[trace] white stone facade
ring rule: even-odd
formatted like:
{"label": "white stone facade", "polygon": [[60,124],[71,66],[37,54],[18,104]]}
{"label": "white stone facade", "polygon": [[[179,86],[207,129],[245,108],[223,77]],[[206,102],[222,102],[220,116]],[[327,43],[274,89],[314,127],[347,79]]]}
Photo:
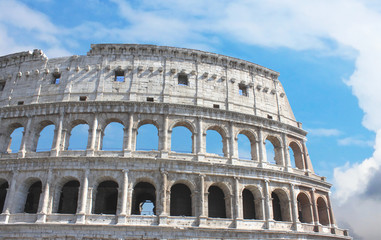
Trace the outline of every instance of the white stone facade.
{"label": "white stone facade", "polygon": [[[194,50],[148,45],[94,44],[87,56],[77,56],[49,59],[39,50],[0,57],[0,188],[0,239],[132,239],[136,238],[159,239],[235,239],[239,238],[262,239],[351,239],[346,231],[337,227],[331,206],[329,191],[331,185],[314,173],[306,145],[306,133],[295,119],[282,86],[278,79],[278,73],[258,65],[235,58]],[[102,151],[102,141],[106,127],[111,121],[124,125],[123,149],[119,151]],[[137,129],[146,124],[153,124],[158,130],[159,147],[156,151],[136,151]],[[176,126],[185,126],[192,134],[192,153],[171,152],[171,132]],[[87,124],[89,128],[86,150],[68,150],[71,130],[79,124]],[[206,153],[206,130],[217,130],[223,140],[223,156]],[[50,151],[36,152],[40,132],[48,125],[54,125],[54,138]],[[251,160],[239,159],[237,139],[239,134],[245,134],[251,142]],[[23,136],[19,151],[13,154],[9,148],[13,129],[24,127]],[[139,215],[139,203],[149,198],[155,205],[154,215]],[[275,165],[266,160],[265,139],[272,142],[275,152]],[[289,146],[294,151],[294,159],[289,154]],[[74,204],[65,204],[68,198]]]}

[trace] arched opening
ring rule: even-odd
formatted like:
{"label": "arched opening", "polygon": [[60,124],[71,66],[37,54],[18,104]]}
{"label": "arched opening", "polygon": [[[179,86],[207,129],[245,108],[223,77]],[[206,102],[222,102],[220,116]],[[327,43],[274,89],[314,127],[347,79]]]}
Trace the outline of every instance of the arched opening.
{"label": "arched opening", "polygon": [[328,213],[328,209],[327,205],[325,201],[322,197],[319,197],[317,200],[317,204],[319,220],[319,223],[323,225],[328,225],[330,224],[329,219]]}
{"label": "arched opening", "polygon": [[191,192],[189,188],[184,184],[176,184],[171,187],[170,206],[170,215],[173,216],[192,216],[192,205]]}
{"label": "arched opening", "polygon": [[54,124],[50,124],[50,125],[44,127],[42,130],[39,134],[38,143],[37,142],[36,152],[50,151],[52,147],[54,135],[55,126]]}
{"label": "arched opening", "polygon": [[251,140],[246,134],[240,133],[237,137],[238,151],[238,155],[240,159],[253,160],[257,159],[256,158],[256,154],[255,141]]}
{"label": "arched opening", "polygon": [[136,184],[133,191],[132,205],[132,209],[131,213],[134,215],[155,215],[156,213],[156,192],[155,188],[152,184],[145,182],[141,182],[137,184]]}
{"label": "arched opening", "polygon": [[10,139],[8,152],[13,153],[17,153],[20,149],[23,136],[24,128],[25,127],[19,127],[15,129],[14,129],[11,135],[10,134]]}
{"label": "arched opening", "polygon": [[118,191],[118,185],[116,182],[112,181],[104,181],[99,184],[97,188],[95,203],[94,213],[97,214],[116,214],[117,207]]}
{"label": "arched opening", "polygon": [[9,187],[8,182],[6,181],[0,184],[0,213],[4,211],[4,206],[7,193],[7,191]]}
{"label": "arched opening", "polygon": [[106,126],[102,140],[102,150],[105,151],[121,151],[124,149],[123,148],[124,126],[121,124],[117,122],[111,122]]}
{"label": "arched opening", "polygon": [[289,151],[290,159],[292,167],[300,169],[304,169],[303,159],[302,157],[302,153],[300,148],[298,144],[294,142],[291,142],[289,146]]}
{"label": "arched opening", "polygon": [[88,138],[88,134],[89,128],[88,124],[78,124],[71,130],[69,142],[68,150],[86,150],[87,148]]}
{"label": "arched opening", "polygon": [[75,180],[67,182],[63,187],[62,186],[59,202],[58,213],[67,214],[75,214],[77,210],[78,195],[80,183]]}
{"label": "arched opening", "polygon": [[290,205],[288,196],[287,196],[286,192],[280,189],[276,189],[271,193],[273,208],[273,219],[277,221],[291,221]]}
{"label": "arched opening", "polygon": [[138,128],[137,135],[136,146],[136,150],[139,151],[147,151],[158,150],[158,130],[156,126],[152,124],[144,124]]}
{"label": "arched opening", "polygon": [[210,186],[208,192],[208,213],[209,217],[218,218],[226,218],[226,213],[225,196],[224,192],[219,187],[215,186]]}
{"label": "arched opening", "polygon": [[192,153],[193,145],[193,135],[191,131],[186,127],[182,126],[177,126],[172,129],[171,140],[171,151],[183,153]]}
{"label": "arched opening", "polygon": [[206,131],[206,152],[216,154],[220,156],[224,156],[224,144],[222,135],[217,131],[212,129],[210,129]]}
{"label": "arched opening", "polygon": [[246,189],[244,189],[242,193],[243,207],[243,218],[246,219],[256,219],[257,213],[256,215],[255,201],[254,196],[250,190]]}
{"label": "arched opening", "polygon": [[312,223],[312,222],[311,204],[307,196],[303,193],[299,193],[297,198],[298,216],[299,221],[303,223]]}
{"label": "arched opening", "polygon": [[42,193],[42,185],[41,181],[38,181],[34,183],[29,187],[27,196],[26,201],[24,207],[24,212],[27,213],[37,213],[38,209],[39,202],[41,191]]}
{"label": "arched opening", "polygon": [[272,136],[268,136],[265,141],[266,155],[268,163],[273,164],[282,165],[282,150],[281,145],[279,141],[276,137]]}

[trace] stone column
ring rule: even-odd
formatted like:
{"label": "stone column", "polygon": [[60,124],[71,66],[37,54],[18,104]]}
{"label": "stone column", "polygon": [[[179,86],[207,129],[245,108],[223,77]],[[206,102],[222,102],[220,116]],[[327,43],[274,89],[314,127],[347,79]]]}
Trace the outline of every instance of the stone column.
{"label": "stone column", "polygon": [[89,135],[87,151],[87,156],[92,156],[94,155],[94,151],[99,150],[97,149],[96,148],[97,130],[98,126],[98,122],[97,115],[94,115],[94,117],[93,124],[91,129],[89,129]]}
{"label": "stone column", "polygon": [[318,211],[316,201],[315,192],[315,188],[313,188],[310,190],[312,203],[313,212],[313,216],[314,224],[317,225],[318,225],[319,222],[318,217]]}
{"label": "stone column", "polygon": [[126,223],[127,207],[128,186],[128,174],[129,170],[123,170],[123,183],[122,190],[121,194],[122,198],[120,212],[118,218],[118,224],[122,224]]}
{"label": "stone column", "polygon": [[294,226],[294,230],[297,231],[298,231],[298,227],[297,223],[299,222],[298,219],[297,205],[297,201],[295,196],[295,192],[294,187],[295,189],[295,185],[291,183],[290,186],[290,190],[291,200],[290,198],[291,205],[292,217],[292,221]]}
{"label": "stone column", "polygon": [[8,188],[6,197],[4,205],[4,210],[2,215],[4,215],[4,217],[2,217],[2,222],[4,223],[8,223],[10,214],[13,213],[13,203],[15,202],[14,195],[15,197],[17,179],[19,174],[18,170],[15,170],[13,173],[12,179],[10,184],[10,188]]}
{"label": "stone column", "polygon": [[[46,214],[47,214],[50,192],[49,194],[50,187],[50,183],[52,174],[52,170],[50,169],[49,168],[46,180],[42,198],[42,202],[40,199],[40,210],[37,215],[37,223],[45,223],[46,221]],[[41,197],[40,198],[41,200]]]}
{"label": "stone column", "polygon": [[302,144],[303,150],[303,156],[302,154],[304,162],[305,170],[308,173],[310,173],[312,169],[312,166],[310,166],[310,163],[308,159],[308,155],[306,145],[306,141],[307,140],[303,139],[303,146]]}
{"label": "stone column", "polygon": [[164,158],[168,158],[168,117],[169,116],[165,115],[163,120],[163,127],[161,136],[160,140],[161,144],[160,152],[161,150],[161,157]]}
{"label": "stone column", "polygon": [[199,176],[199,190],[200,188],[199,195],[199,210],[198,214],[199,226],[201,226],[205,224],[206,222],[206,218],[207,218],[205,210],[205,190],[204,192],[205,185],[204,180],[205,182],[205,175],[201,174]]}
{"label": "stone column", "polygon": [[266,179],[264,181],[264,195],[265,201],[264,199],[265,204],[264,205],[265,213],[264,220],[266,221],[265,226],[266,229],[269,229],[270,227],[270,210],[269,203],[270,205],[269,188],[269,181],[270,180]]}
{"label": "stone column", "polygon": [[130,157],[133,150],[132,142],[133,132],[133,115],[131,112],[129,115],[128,127],[124,129],[124,156],[126,157]]}
{"label": "stone column", "polygon": [[202,118],[198,117],[197,120],[197,149],[198,161],[202,160],[204,159],[205,149],[204,136],[205,138],[203,131],[203,125]]}
{"label": "stone column", "polygon": [[86,213],[87,200],[88,192],[88,181],[89,169],[86,169],[84,172],[83,180],[81,186],[82,186],[81,193],[82,191],[81,198],[81,204],[78,209],[79,209],[79,211],[77,215],[77,219],[76,222],[79,223],[85,223]]}
{"label": "stone column", "polygon": [[229,133],[230,137],[229,139],[230,153],[230,157],[229,155],[232,164],[239,158],[238,151],[237,139],[234,135],[234,127],[232,122],[229,122]]}
{"label": "stone column", "polygon": [[52,150],[51,151],[50,156],[54,157],[59,156],[60,151],[62,150],[61,147],[62,136],[63,122],[64,115],[62,112],[60,115],[58,126],[58,130],[57,128],[54,132],[54,141],[53,146],[54,146]]}
{"label": "stone column", "polygon": [[259,127],[258,134],[258,148],[259,154],[258,159],[261,164],[265,162],[267,162],[267,158],[266,155],[264,142],[262,129],[260,128]]}
{"label": "stone column", "polygon": [[161,197],[161,212],[159,215],[159,225],[167,225],[167,216],[168,218],[167,209],[167,180],[168,172],[164,171],[161,171],[162,177]]}
{"label": "stone column", "polygon": [[243,218],[242,206],[241,195],[239,189],[239,177],[234,177],[234,201],[234,213],[233,218],[234,216],[235,224],[236,228],[239,228],[240,222]]}
{"label": "stone column", "polygon": [[289,153],[287,142],[286,134],[284,133],[282,133],[282,137],[284,154],[284,166],[286,171],[290,169],[288,168],[292,168],[291,159]]}
{"label": "stone column", "polygon": [[336,228],[336,224],[334,215],[333,210],[331,204],[330,196],[331,195],[327,194],[327,202],[329,210],[330,221],[331,225],[332,228]]}
{"label": "stone column", "polygon": [[20,147],[18,154],[19,159],[20,158],[24,158],[25,157],[26,149],[26,145],[29,140],[30,142],[30,128],[32,120],[32,118],[28,118],[27,124],[25,128],[24,127],[23,135]]}

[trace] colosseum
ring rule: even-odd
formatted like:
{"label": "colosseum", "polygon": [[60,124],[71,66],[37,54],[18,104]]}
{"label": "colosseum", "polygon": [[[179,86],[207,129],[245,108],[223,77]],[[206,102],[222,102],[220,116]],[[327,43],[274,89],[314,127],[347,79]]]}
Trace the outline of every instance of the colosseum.
{"label": "colosseum", "polygon": [[[48,59],[41,50],[22,52],[0,57],[0,211],[0,239],[243,239],[351,239],[347,232],[336,225],[330,198],[330,185],[325,178],[314,173],[306,145],[306,132],[295,119],[277,72],[244,60],[197,50],[150,45],[128,44],[94,44],[86,55]],[[139,148],[139,141],[156,143],[153,149]],[[51,136],[48,149],[39,147],[41,139]],[[106,147],[106,138],[119,141],[114,148]],[[85,135],[84,139],[77,141],[84,146],[76,149],[73,138]],[[175,150],[174,145],[185,144],[190,147],[185,151]],[[120,138],[107,128],[112,125],[118,127]],[[248,148],[244,158],[240,147],[246,140]],[[207,146],[219,146],[220,152],[209,152]],[[149,125],[154,131],[140,131]],[[212,133],[219,141],[209,140]]]}

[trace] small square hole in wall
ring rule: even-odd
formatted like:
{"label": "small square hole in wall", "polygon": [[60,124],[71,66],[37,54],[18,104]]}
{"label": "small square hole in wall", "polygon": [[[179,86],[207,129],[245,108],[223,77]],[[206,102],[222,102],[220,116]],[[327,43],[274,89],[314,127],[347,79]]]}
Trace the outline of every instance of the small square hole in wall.
{"label": "small square hole in wall", "polygon": [[213,104],[213,108],[219,109],[220,108],[219,104]]}
{"label": "small square hole in wall", "polygon": [[16,104],[19,105],[24,105],[24,101],[20,101]]}
{"label": "small square hole in wall", "polygon": [[270,115],[267,115],[268,120],[269,119],[273,119],[274,118]]}
{"label": "small square hole in wall", "polygon": [[248,96],[247,86],[243,84],[239,84],[239,95],[244,96]]}
{"label": "small square hole in wall", "polygon": [[87,100],[87,96],[80,96],[79,99],[81,101],[86,101]]}
{"label": "small square hole in wall", "polygon": [[0,82],[0,91],[4,91],[3,90],[5,86],[5,82]]}
{"label": "small square hole in wall", "polygon": [[52,84],[59,84],[60,82],[61,74],[59,73],[53,73],[53,77]]}
{"label": "small square hole in wall", "polygon": [[152,97],[147,97],[146,101],[147,99],[147,102],[154,102],[154,98]]}
{"label": "small square hole in wall", "polygon": [[187,86],[189,85],[189,83],[187,74],[183,73],[179,73],[178,76],[178,85]]}
{"label": "small square hole in wall", "polygon": [[121,70],[117,70],[119,71],[115,71],[115,79],[113,79],[117,82],[124,82],[125,80],[125,72]]}

